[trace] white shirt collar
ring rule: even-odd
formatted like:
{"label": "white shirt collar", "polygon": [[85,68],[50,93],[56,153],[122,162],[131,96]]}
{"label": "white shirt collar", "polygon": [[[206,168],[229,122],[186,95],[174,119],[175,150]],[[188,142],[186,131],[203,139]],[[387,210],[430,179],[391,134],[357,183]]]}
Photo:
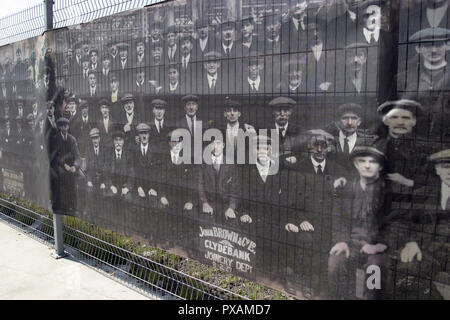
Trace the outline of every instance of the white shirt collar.
{"label": "white shirt collar", "polygon": [[211,76],[208,72],[207,77],[209,86],[211,89],[212,84],[212,80],[215,80],[215,85],[217,85],[217,80],[218,76],[217,72],[214,76]]}
{"label": "white shirt collar", "polygon": [[268,164],[262,164],[257,161],[256,162],[256,166],[259,173],[263,181],[266,182],[267,176],[269,175],[271,167],[274,161],[270,160],[266,163]]}
{"label": "white shirt collar", "polygon": [[275,122],[275,127],[277,130],[277,132],[280,128],[284,128],[283,134],[282,132],[283,138],[286,135],[289,122],[288,124],[288,122],[283,126],[281,126],[276,123]]}
{"label": "white shirt collar", "polygon": [[222,45],[224,52],[226,52],[226,48],[227,50],[228,48],[231,53],[231,50],[234,44],[234,41],[233,41],[229,44],[231,45],[226,46],[223,42]]}
{"label": "white shirt collar", "polygon": [[344,150],[344,139],[346,138],[348,139],[349,149],[350,153],[352,151],[356,144],[357,136],[357,132],[355,131],[352,135],[348,136],[344,136],[346,135],[341,131],[343,130],[339,130],[339,140],[341,147],[342,150]]}
{"label": "white shirt collar", "polygon": [[443,181],[441,184],[441,208],[444,210],[450,210],[450,208],[446,208],[446,206],[448,199],[450,196],[450,187],[446,184]]}
{"label": "white shirt collar", "polygon": [[364,36],[368,44],[369,42],[370,44],[371,34],[375,35],[374,36],[374,38],[377,43],[379,38],[380,33],[380,29],[378,28],[377,28],[373,31],[369,31],[368,29],[364,28],[363,29]]}
{"label": "white shirt collar", "polygon": [[324,171],[326,164],[326,159],[320,163],[318,162],[311,156],[310,158],[314,167],[316,174],[318,170],[318,167],[320,164],[322,172],[324,172]]}
{"label": "white shirt collar", "polygon": [[323,49],[323,42],[320,43],[320,44],[312,46],[311,48],[312,50],[316,61],[318,61],[320,60]]}
{"label": "white shirt collar", "polygon": [[213,154],[211,155],[212,159],[212,164],[223,164],[223,153],[218,156],[216,156]]}
{"label": "white shirt collar", "polygon": [[252,80],[249,78],[248,77],[248,82],[252,88],[252,84],[255,84],[256,90],[259,90],[260,80],[261,82],[261,78],[258,74],[258,76],[256,80]]}

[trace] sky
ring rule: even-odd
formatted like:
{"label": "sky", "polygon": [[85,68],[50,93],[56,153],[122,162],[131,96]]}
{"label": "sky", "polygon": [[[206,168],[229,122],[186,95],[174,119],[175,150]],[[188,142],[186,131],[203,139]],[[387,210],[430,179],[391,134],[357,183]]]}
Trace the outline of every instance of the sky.
{"label": "sky", "polygon": [[0,18],[3,17],[13,14],[27,8],[32,7],[38,4],[43,3],[43,0],[14,0],[12,1],[1,1],[0,8]]}

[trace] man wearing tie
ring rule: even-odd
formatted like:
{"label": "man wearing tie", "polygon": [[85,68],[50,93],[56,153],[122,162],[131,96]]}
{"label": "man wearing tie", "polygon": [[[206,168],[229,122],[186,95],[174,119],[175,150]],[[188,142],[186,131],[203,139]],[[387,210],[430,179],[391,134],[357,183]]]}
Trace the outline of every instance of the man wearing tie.
{"label": "man wearing tie", "polygon": [[198,188],[200,204],[200,213],[216,217],[213,221],[224,223],[227,219],[234,219],[237,217],[236,212],[238,205],[239,185],[238,181],[237,166],[230,164],[225,164],[223,152],[224,146],[223,140],[216,139],[206,147],[205,153],[210,156],[206,163],[202,164],[198,171]]}
{"label": "man wearing tie", "polygon": [[166,58],[169,63],[177,61],[178,56],[177,35],[174,25],[170,25],[167,30],[166,34],[167,50],[167,54]]}
{"label": "man wearing tie", "polygon": [[98,122],[96,126],[99,130],[102,145],[108,148],[112,145],[112,135],[114,126],[114,122],[110,114],[110,104],[107,99],[102,99],[99,103],[100,110],[101,114],[100,120]]}
{"label": "man wearing tie", "polygon": [[253,50],[247,60],[248,62],[248,71],[246,79],[244,80],[243,91],[244,94],[250,93],[253,94],[260,93],[264,93],[265,89],[264,76],[263,72],[264,68],[264,57],[259,57],[257,52]]}
{"label": "man wearing tie", "polygon": [[150,135],[152,143],[155,147],[159,153],[163,154],[168,152],[167,136],[170,130],[170,124],[165,120],[166,109],[168,105],[166,100],[161,99],[154,99],[151,103],[153,115],[153,120],[150,124]]}
{"label": "man wearing tie", "polygon": [[332,123],[323,129],[334,136],[336,155],[336,159],[339,163],[341,165],[345,167],[351,172],[356,173],[353,166],[350,161],[350,154],[356,146],[366,145],[370,145],[375,141],[375,136],[367,134],[359,128],[361,126],[364,113],[362,106],[352,102],[340,105],[337,109],[335,122]]}
{"label": "man wearing tie", "polygon": [[227,74],[219,72],[221,65],[221,55],[219,52],[211,51],[204,55],[205,60],[204,65],[204,69],[206,70],[206,74],[203,78],[198,80],[203,81],[203,94],[210,94],[214,93],[219,94],[227,90],[221,86],[227,82],[221,78],[227,76]]}
{"label": "man wearing tie", "polygon": [[[159,188],[156,178],[158,174],[160,174],[158,167],[159,163],[158,154],[153,150],[153,146],[150,142],[150,127],[145,123],[139,123],[136,128],[139,138],[139,143],[136,147],[134,153],[134,169],[138,174],[136,177],[135,184],[137,192],[137,196],[142,200],[148,196],[151,201],[151,205],[155,206]],[[168,200],[164,197],[160,199],[161,205],[168,205]]]}

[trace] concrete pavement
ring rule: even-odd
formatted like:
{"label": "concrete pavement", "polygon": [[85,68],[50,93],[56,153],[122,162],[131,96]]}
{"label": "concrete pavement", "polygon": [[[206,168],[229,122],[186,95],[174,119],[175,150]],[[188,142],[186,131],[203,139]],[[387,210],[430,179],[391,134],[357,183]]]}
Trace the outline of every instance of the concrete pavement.
{"label": "concrete pavement", "polygon": [[149,298],[107,277],[70,257],[56,260],[49,255],[55,250],[50,246],[26,235],[24,231],[17,230],[0,219],[0,300],[17,300],[21,299],[30,300],[40,299],[45,300],[140,300]]}

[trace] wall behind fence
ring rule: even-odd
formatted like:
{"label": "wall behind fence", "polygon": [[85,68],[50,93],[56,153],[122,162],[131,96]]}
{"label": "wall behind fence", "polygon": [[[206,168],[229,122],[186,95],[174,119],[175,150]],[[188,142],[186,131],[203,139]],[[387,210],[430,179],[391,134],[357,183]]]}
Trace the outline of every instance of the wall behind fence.
{"label": "wall behind fence", "polygon": [[[245,0],[211,1],[172,1],[48,32],[44,36],[0,47],[2,67],[2,186],[5,191],[18,194],[61,213],[74,216],[253,280],[257,280],[297,296],[360,299],[395,298],[448,298],[448,176],[450,157],[448,146],[448,90],[447,55],[449,48],[448,1],[277,1]],[[97,2],[90,2],[89,13],[79,17],[97,18]],[[54,16],[58,26],[58,6]]]}

